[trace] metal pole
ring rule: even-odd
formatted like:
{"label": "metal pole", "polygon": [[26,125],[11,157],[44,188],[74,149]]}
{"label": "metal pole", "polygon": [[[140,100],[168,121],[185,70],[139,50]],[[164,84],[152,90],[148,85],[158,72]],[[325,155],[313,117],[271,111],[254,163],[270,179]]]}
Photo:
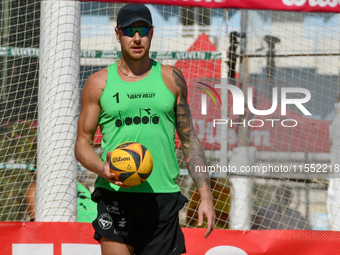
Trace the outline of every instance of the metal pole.
{"label": "metal pole", "polygon": [[[241,123],[246,122],[247,122],[247,111],[248,113],[247,101],[248,95],[247,97],[248,77],[248,58],[243,56],[246,52],[247,42],[247,34],[248,14],[248,10],[241,10],[241,27],[240,36],[241,34],[240,43],[240,69],[239,67],[240,80],[239,78],[241,89],[242,89],[245,100],[244,101],[244,106],[245,112],[244,110],[244,115],[239,117]],[[248,136],[248,129],[246,124],[244,125],[240,125],[240,128],[238,133],[239,139],[239,145],[242,146],[247,146],[248,142],[247,140]]]}
{"label": "metal pole", "polygon": [[[241,57],[246,53],[247,25],[248,23],[248,10],[241,10],[240,52],[241,56],[240,60],[240,83],[245,99],[245,111],[243,116],[240,116],[238,122],[241,123],[245,122],[245,124],[238,124],[238,128],[239,146],[233,150],[233,156],[230,161],[230,165],[239,168],[245,165],[252,165],[254,160],[254,149],[252,152],[247,146],[248,142],[247,137],[247,125],[246,121],[247,117],[247,105],[248,65],[248,58]],[[230,180],[232,187],[231,209],[230,212],[230,223],[229,225],[230,229],[249,230],[251,223],[251,219],[250,215],[251,211],[251,203],[250,199],[252,191],[252,179],[248,178],[239,178],[231,177]]]}
{"label": "metal pole", "polygon": [[[228,166],[228,125],[220,125],[221,130],[220,135],[220,165],[223,166]],[[228,90],[224,87],[222,86],[218,86],[216,83],[215,88],[221,87],[221,98],[222,102],[221,111],[221,119],[228,119]],[[228,70],[228,66],[226,64],[226,69],[222,68],[222,75],[221,84],[229,84]],[[228,38],[228,11],[226,8],[226,34]],[[226,61],[222,58],[223,63],[226,63]],[[227,70],[224,73],[223,70]]]}

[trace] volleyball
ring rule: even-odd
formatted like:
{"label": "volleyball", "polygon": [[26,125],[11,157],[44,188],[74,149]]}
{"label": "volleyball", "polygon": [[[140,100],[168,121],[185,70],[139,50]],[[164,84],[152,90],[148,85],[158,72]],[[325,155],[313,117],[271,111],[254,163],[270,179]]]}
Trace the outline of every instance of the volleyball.
{"label": "volleyball", "polygon": [[116,147],[111,153],[110,162],[110,171],[115,174],[115,179],[122,182],[124,185],[131,186],[135,186],[145,182],[150,175],[152,171],[153,167],[153,160],[150,151],[144,146],[136,142],[124,142]]}

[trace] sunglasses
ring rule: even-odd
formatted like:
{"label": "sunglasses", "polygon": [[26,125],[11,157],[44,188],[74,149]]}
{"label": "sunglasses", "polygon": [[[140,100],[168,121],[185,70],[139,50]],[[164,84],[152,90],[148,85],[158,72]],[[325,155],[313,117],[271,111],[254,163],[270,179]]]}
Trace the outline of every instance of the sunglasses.
{"label": "sunglasses", "polygon": [[142,26],[138,27],[134,27],[118,28],[118,30],[123,31],[123,33],[125,36],[134,37],[135,33],[138,32],[141,37],[148,35],[152,27],[147,27]]}

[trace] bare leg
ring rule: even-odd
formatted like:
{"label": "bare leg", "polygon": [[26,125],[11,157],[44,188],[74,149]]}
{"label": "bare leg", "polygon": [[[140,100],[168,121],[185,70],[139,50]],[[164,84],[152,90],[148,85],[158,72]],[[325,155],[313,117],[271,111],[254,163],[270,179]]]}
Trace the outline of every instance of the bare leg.
{"label": "bare leg", "polygon": [[132,246],[114,241],[110,240],[111,239],[103,238],[103,236],[100,240],[102,255],[133,255],[134,253],[134,249]]}

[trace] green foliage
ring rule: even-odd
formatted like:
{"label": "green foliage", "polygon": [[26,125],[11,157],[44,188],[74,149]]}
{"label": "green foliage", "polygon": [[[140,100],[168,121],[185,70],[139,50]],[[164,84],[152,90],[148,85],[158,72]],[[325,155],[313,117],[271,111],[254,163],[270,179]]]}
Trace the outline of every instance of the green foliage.
{"label": "green foliage", "polygon": [[[0,164],[19,163],[34,164],[36,158],[37,146],[37,129],[33,121],[19,121],[12,123],[6,123],[1,126],[0,147]],[[20,221],[25,220],[26,214],[26,206],[24,200],[27,186],[33,179],[33,173],[25,168],[20,169],[16,168],[0,168],[0,221]]]}
{"label": "green foliage", "polygon": [[0,138],[0,163],[15,162],[34,163],[36,155],[37,147],[37,127],[35,126],[33,121],[21,121],[17,122],[11,123],[6,123],[2,125],[2,134]]}

